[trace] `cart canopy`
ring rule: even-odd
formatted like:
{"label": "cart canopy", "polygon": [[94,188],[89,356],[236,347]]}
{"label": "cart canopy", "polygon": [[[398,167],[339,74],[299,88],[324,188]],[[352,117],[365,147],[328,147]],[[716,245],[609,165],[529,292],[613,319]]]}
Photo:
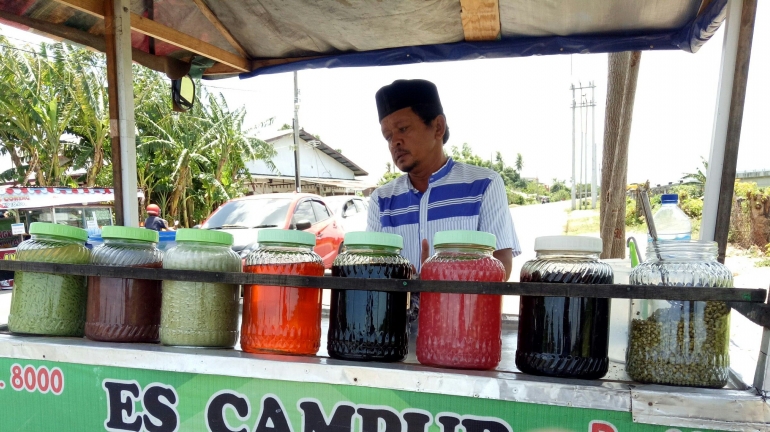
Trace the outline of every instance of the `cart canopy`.
{"label": "cart canopy", "polygon": [[[154,56],[166,56],[188,62],[196,55],[215,62],[202,62],[205,76],[239,74],[243,77],[310,68],[392,65],[425,62],[556,54],[613,52],[633,50],[680,50],[694,52],[714,34],[725,18],[727,0],[440,0],[316,0],[132,0],[132,44],[135,49]],[[0,21],[22,27],[31,27],[50,33],[64,28],[87,33],[91,37],[104,35],[104,2],[100,0],[0,0]]]}

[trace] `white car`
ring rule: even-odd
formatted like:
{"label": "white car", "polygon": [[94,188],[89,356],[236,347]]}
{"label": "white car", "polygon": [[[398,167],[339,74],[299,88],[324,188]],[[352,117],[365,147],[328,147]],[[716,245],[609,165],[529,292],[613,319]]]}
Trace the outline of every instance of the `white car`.
{"label": "white car", "polygon": [[329,196],[323,197],[324,202],[333,210],[335,216],[345,232],[365,231],[367,223],[368,204],[366,199],[362,197],[351,195],[344,195],[342,196]]}

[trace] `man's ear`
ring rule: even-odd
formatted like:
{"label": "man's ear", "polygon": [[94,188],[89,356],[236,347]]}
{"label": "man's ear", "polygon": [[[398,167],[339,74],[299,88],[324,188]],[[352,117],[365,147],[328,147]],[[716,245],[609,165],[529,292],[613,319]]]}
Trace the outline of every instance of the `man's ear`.
{"label": "man's ear", "polygon": [[446,131],[446,118],[443,114],[439,114],[433,121],[435,129],[435,133],[434,138],[439,140],[443,145],[443,138]]}

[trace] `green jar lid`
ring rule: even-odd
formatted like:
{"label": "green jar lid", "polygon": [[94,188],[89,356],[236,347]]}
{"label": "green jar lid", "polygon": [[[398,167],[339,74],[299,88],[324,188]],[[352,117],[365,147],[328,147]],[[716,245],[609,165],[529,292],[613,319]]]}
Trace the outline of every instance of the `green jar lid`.
{"label": "green jar lid", "polygon": [[117,239],[132,240],[157,243],[159,240],[159,233],[154,230],[142,228],[118,226],[105,226],[102,229],[101,237],[107,239]]}
{"label": "green jar lid", "polygon": [[403,239],[400,235],[380,232],[365,232],[352,232],[345,234],[344,242],[347,246],[364,245],[388,247],[402,249],[403,247]]}
{"label": "green jar lid", "polygon": [[258,232],[257,243],[270,242],[274,242],[296,244],[301,245],[312,246],[316,246],[316,238],[314,234],[308,232],[296,230],[274,229],[263,229]]}
{"label": "green jar lid", "polygon": [[184,228],[176,231],[176,242],[183,242],[187,241],[192,242],[200,242],[216,244],[231,247],[234,241],[232,234],[220,231],[216,231],[201,229],[194,229]]}
{"label": "green jar lid", "polygon": [[84,242],[88,240],[88,232],[83,229],[66,225],[43,222],[35,222],[30,225],[30,229],[29,231],[30,235],[48,235],[68,238],[74,240],[78,240]]}
{"label": "green jar lid", "polygon": [[466,245],[475,245],[488,247],[492,248],[496,248],[496,236],[490,233],[481,231],[459,230],[453,230],[449,231],[441,231],[436,233],[434,237],[434,246],[449,245],[449,244]]}

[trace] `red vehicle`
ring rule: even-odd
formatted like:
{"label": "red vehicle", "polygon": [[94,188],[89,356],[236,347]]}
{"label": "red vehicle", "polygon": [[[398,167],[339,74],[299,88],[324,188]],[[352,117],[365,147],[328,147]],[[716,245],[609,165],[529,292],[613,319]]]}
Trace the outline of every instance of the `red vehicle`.
{"label": "red vehicle", "polygon": [[305,230],[316,235],[317,244],[314,251],[323,258],[325,268],[330,268],[337,255],[341,250],[345,232],[333,216],[333,212],[324,202],[322,197],[313,194],[297,193],[281,193],[257,195],[230,200],[221,206],[201,225],[201,229],[221,230],[231,233],[234,237],[233,249],[244,259],[257,245],[257,234],[260,229],[268,228],[295,229]]}

